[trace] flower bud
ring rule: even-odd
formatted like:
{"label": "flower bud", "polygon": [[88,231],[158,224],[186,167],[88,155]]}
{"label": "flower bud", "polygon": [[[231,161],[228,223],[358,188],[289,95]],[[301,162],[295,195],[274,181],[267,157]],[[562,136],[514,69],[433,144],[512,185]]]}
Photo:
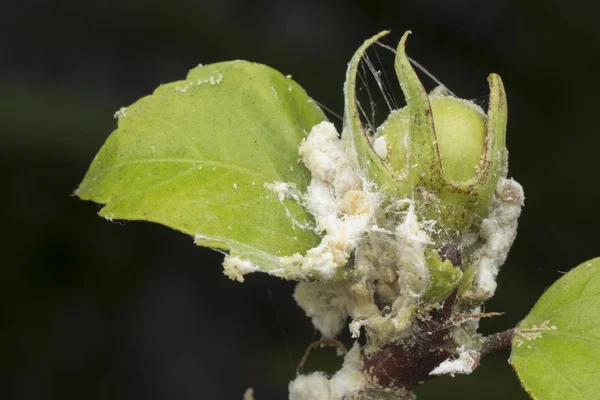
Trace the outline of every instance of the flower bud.
{"label": "flower bud", "polygon": [[506,176],[507,162],[505,139],[507,115],[506,98],[502,82],[498,75],[492,73],[488,79],[490,90],[489,106],[487,114],[474,103],[447,95],[438,89],[428,96],[405,53],[405,46],[409,31],[404,34],[397,49],[395,64],[396,73],[407,104],[404,108],[392,112],[373,137],[363,127],[359,117],[355,91],[358,65],[367,48],[388,32],[383,32],[363,43],[349,64],[345,87],[344,140],[368,180],[376,184],[379,189],[387,194],[390,201],[407,198],[415,201],[420,219],[439,221],[439,229],[435,235],[438,243],[445,243],[477,229],[481,219],[487,217],[490,200],[500,178]]}
{"label": "flower bud", "polygon": [[[439,153],[443,170],[448,180],[456,182],[465,182],[476,177],[480,162],[485,146],[485,142],[487,117],[482,109],[473,103],[468,101],[445,95],[429,96]],[[375,135],[375,142],[383,141],[386,146],[384,154],[374,145],[375,150],[382,159],[387,162],[387,166],[399,176],[408,175],[406,169],[410,167],[408,157],[406,143],[410,149],[409,108],[405,107],[390,114],[388,118],[378,129]]]}

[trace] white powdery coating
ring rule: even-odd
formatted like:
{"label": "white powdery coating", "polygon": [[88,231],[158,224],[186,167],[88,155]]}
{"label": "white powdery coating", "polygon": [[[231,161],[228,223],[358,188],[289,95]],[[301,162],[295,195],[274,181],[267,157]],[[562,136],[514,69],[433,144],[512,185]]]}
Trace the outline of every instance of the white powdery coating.
{"label": "white powdery coating", "polygon": [[480,356],[479,352],[472,350],[465,350],[463,345],[463,347],[457,349],[459,353],[458,359],[448,359],[444,361],[428,374],[430,375],[443,375],[466,374],[470,374],[479,364]]}
{"label": "white powdery coating", "polygon": [[210,85],[218,85],[223,81],[223,77],[221,73],[217,73],[220,72],[216,70],[212,72],[219,75],[214,76],[210,76],[205,79],[199,79],[195,81],[191,81],[185,82],[185,85],[183,87],[177,86],[174,91],[184,93],[189,89],[193,87],[202,85],[206,83],[210,83]]}
{"label": "white powdery coating", "polygon": [[360,372],[360,347],[356,342],[351,350],[345,356],[343,367],[329,380],[323,373],[315,372],[309,375],[300,375],[293,381],[289,383],[290,400],[342,400],[347,396],[358,391],[363,388],[366,382],[365,376]]}
{"label": "white powdery coating", "polygon": [[299,306],[305,311],[306,315],[312,319],[313,326],[320,331],[323,336],[329,338],[334,337],[341,332],[345,325],[348,314],[347,310],[350,301],[346,287],[345,282],[323,283],[299,282],[296,286],[294,294],[294,298]]}
{"label": "white powdery coating", "polygon": [[479,295],[488,298],[493,296],[497,285],[496,278],[500,267],[505,261],[517,233],[518,220],[524,201],[524,193],[521,185],[512,179],[501,179],[497,187],[491,202],[489,217],[481,222],[479,237],[486,243],[474,253],[477,270],[476,290]]}
{"label": "white powdery coating", "polygon": [[386,159],[388,154],[387,141],[387,135],[382,135],[374,140],[373,144],[373,148],[375,152],[382,160]]}
{"label": "white powdery coating", "polygon": [[250,273],[258,271],[260,268],[249,261],[246,261],[234,256],[227,255],[223,262],[224,274],[233,280],[236,280],[240,282],[244,282],[244,275]]}
{"label": "white powdery coating", "polygon": [[128,107],[122,107],[113,114],[114,119],[119,119],[124,117],[127,116]]}
{"label": "white powdery coating", "polygon": [[334,125],[330,122],[324,121],[314,126],[309,134],[301,143],[299,147],[299,152],[306,166],[311,172],[313,178],[322,180],[332,185],[344,192],[352,187],[357,186],[359,183],[354,175],[350,161],[347,156]]}
{"label": "white powdery coating", "polygon": [[559,329],[554,325],[550,325],[550,320],[545,320],[538,326],[533,326],[529,328],[516,328],[515,333],[514,343],[519,347],[526,342],[535,340],[543,337],[543,333],[547,331],[553,331]]}
{"label": "white powdery coating", "polygon": [[[430,276],[425,255],[426,248],[431,245],[431,239],[422,227],[425,222],[419,222],[413,201],[408,199],[397,201],[396,205],[403,208],[408,204],[402,220],[393,231],[385,230],[375,226],[371,230],[371,234],[358,253],[355,262],[355,269],[368,278],[367,287],[361,291],[351,289],[352,297],[348,307],[348,314],[354,319],[350,325],[351,336],[355,338],[360,337],[360,328],[364,327],[370,339],[369,348],[374,349],[384,344],[401,338],[410,332],[413,316],[420,297],[428,289]],[[389,312],[382,314],[374,301],[375,296],[389,306]],[[349,288],[361,287],[355,284]],[[364,293],[367,289],[371,293]]]}
{"label": "white powdery coating", "polygon": [[[325,122],[315,126],[299,148],[305,164],[313,175],[304,201],[316,221],[316,231],[325,233],[320,244],[303,255],[298,254],[280,259],[282,263],[294,266],[310,276],[325,279],[332,279],[339,269],[346,265],[351,254],[355,254],[355,279],[342,283],[299,283],[294,296],[300,306],[312,320],[314,326],[326,337],[333,337],[342,330],[348,317],[353,318],[351,330],[354,337],[360,336],[360,327],[365,327],[375,347],[404,336],[410,331],[413,312],[420,297],[429,286],[429,272],[426,261],[425,252],[432,242],[425,229],[427,221],[419,223],[413,200],[403,199],[393,206],[404,212],[403,220],[394,228],[382,229],[377,226],[374,217],[379,199],[370,191],[357,174],[332,123]],[[385,298],[391,312],[382,315],[375,301],[376,295],[380,299]]]}
{"label": "white powdery coating", "polygon": [[317,231],[325,233],[320,244],[310,250],[303,256],[299,254],[279,259],[285,265],[295,265],[308,274],[316,275],[324,279],[332,279],[338,270],[346,264],[350,255],[371,224],[377,201],[373,193],[360,190],[362,186],[361,181],[355,173],[351,162],[347,157],[334,125],[328,122],[322,122],[312,128],[310,133],[299,146],[299,151],[307,168],[311,171],[312,177],[305,199],[308,209],[317,221]]}
{"label": "white powdery coating", "polygon": [[[353,337],[359,337],[361,327],[365,327],[375,347],[400,337],[411,327],[411,316],[421,294],[427,289],[429,282],[429,275],[424,252],[431,241],[419,222],[412,201],[405,199],[398,204],[409,204],[402,221],[393,231],[384,230],[371,223],[369,227],[370,236],[364,239],[360,237],[361,243],[356,249],[355,272],[363,278],[350,281],[323,283],[302,282],[298,284],[294,296],[297,303],[312,320],[313,325],[326,337],[334,337],[344,328],[347,317],[353,318],[350,328]],[[346,194],[341,209],[348,211],[352,208],[360,208],[360,202],[355,200],[356,191],[351,190]],[[386,298],[391,308],[389,313],[382,315],[375,301],[375,294],[381,299]],[[330,256],[331,265],[335,265],[333,258],[337,251],[322,252]],[[328,243],[327,238],[319,246],[308,253],[321,250]],[[344,252],[339,261],[345,263],[347,256]],[[336,218],[322,222],[336,224]],[[323,261],[323,258],[314,257],[313,260]],[[387,289],[387,293],[379,292]]]}
{"label": "white powdery coating", "polygon": [[[363,278],[341,282],[321,283],[303,282],[298,283],[294,297],[296,301],[312,320],[314,326],[326,337],[336,336],[344,327],[347,317],[353,318],[350,328],[353,337],[359,337],[361,327],[365,327],[371,339],[371,347],[376,347],[402,336],[410,330],[413,312],[421,294],[427,289],[429,276],[425,256],[425,251],[431,240],[422,228],[415,213],[414,206],[410,200],[404,200],[398,204],[410,204],[402,221],[393,231],[384,230],[374,225],[369,227],[370,234],[356,249],[355,272]],[[382,315],[375,301],[375,295],[389,303],[391,312]],[[346,197],[351,196],[351,190]]]}
{"label": "white powdery coating", "polygon": [[343,399],[348,395],[356,392],[363,388],[366,382],[366,380],[360,369],[361,363],[361,357],[360,346],[356,341],[353,346],[347,354],[346,354],[342,368],[330,379],[330,400],[339,400]]}
{"label": "white powdery coating", "polygon": [[269,190],[277,194],[279,201],[283,201],[287,197],[292,198],[297,200],[298,198],[296,191],[295,185],[291,183],[279,182],[280,181],[275,181],[271,183],[264,183],[264,187]]}
{"label": "white powdery coating", "polygon": [[[398,241],[398,254],[399,268],[397,272],[399,277],[399,284],[401,288],[401,292],[405,292],[415,296],[419,296],[426,290],[429,283],[429,272],[426,264],[425,253],[427,246],[431,243],[431,239],[421,228],[414,207],[414,202],[407,200],[409,203],[409,208],[403,221],[396,229],[396,237]],[[408,274],[415,275],[412,279],[408,279]]]}
{"label": "white powdery coating", "polygon": [[288,387],[289,391],[289,400],[330,400],[329,382],[325,374],[318,372],[314,372],[309,375],[298,375],[295,380],[291,381]]}

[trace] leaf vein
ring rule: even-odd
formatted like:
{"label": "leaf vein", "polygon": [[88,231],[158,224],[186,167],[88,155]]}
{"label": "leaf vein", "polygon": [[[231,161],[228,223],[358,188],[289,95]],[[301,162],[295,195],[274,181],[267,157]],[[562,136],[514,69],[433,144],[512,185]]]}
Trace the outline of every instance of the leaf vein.
{"label": "leaf vein", "polygon": [[225,162],[204,159],[184,158],[154,158],[152,159],[145,159],[125,161],[113,165],[107,169],[110,170],[135,164],[156,163],[175,163],[198,164],[232,170],[248,176],[259,176],[266,181],[270,181],[274,178],[260,171],[251,169],[247,167]]}

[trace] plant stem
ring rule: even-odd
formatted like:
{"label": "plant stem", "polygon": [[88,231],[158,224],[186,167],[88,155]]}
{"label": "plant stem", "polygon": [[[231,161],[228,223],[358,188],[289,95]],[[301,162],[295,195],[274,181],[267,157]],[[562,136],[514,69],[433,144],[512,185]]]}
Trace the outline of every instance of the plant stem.
{"label": "plant stem", "polygon": [[483,345],[480,351],[482,357],[494,352],[511,348],[513,339],[515,334],[515,328],[512,328],[505,331],[494,334],[486,337]]}

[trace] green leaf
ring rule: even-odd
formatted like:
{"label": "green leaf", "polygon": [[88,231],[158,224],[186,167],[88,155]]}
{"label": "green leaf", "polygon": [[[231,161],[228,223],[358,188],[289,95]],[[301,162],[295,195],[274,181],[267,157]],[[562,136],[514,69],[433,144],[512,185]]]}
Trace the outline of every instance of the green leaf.
{"label": "green leaf", "polygon": [[547,290],[519,326],[513,342],[510,362],[515,369],[524,387],[533,398],[541,400],[556,399],[566,400],[573,399],[600,399],[600,257],[586,262],[567,273]]}
{"label": "green leaf", "polygon": [[304,252],[319,243],[319,238],[312,229],[314,223],[311,215],[295,200],[288,198],[282,200],[264,184],[283,182],[295,184],[297,192],[304,192],[310,180],[310,173],[299,160],[297,147],[313,126],[326,119],[321,110],[297,83],[266,66],[243,61],[234,61],[198,67],[190,71],[186,80],[162,85],[152,95],[142,98],[126,109],[120,110],[118,127],[110,136],[94,160],[76,193],[80,198],[106,204],[99,214],[107,219],[142,220],[157,222],[193,236],[199,245],[228,250],[231,254],[280,276],[293,277],[297,271],[283,270],[278,257]]}
{"label": "green leaf", "polygon": [[432,303],[444,301],[455,289],[460,284],[463,274],[460,267],[455,267],[449,259],[442,261],[439,255],[436,251],[430,249],[426,251],[426,259],[427,265],[430,275],[430,285],[424,297],[427,301]]}

